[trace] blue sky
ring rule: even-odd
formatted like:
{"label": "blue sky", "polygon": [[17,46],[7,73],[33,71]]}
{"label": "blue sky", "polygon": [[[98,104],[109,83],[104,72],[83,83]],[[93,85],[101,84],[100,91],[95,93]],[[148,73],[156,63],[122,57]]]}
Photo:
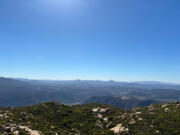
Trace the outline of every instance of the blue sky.
{"label": "blue sky", "polygon": [[40,79],[55,79],[66,80],[77,79],[100,80],[135,81],[144,80],[173,82],[180,83],[180,0],[121,0],[0,0],[0,76],[13,77],[18,77]]}

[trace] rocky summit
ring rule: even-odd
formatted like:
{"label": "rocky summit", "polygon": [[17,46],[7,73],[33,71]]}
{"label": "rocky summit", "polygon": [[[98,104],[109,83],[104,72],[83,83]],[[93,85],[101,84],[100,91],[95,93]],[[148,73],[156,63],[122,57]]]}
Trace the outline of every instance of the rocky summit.
{"label": "rocky summit", "polygon": [[129,110],[122,110],[118,108],[112,106],[99,104],[94,104],[78,105],[70,106],[59,104],[55,102],[51,102],[47,103],[43,103],[33,106],[12,108],[12,107],[0,109],[0,134],[3,135],[180,135],[180,102],[175,102],[164,104],[151,105],[147,107],[136,108]]}

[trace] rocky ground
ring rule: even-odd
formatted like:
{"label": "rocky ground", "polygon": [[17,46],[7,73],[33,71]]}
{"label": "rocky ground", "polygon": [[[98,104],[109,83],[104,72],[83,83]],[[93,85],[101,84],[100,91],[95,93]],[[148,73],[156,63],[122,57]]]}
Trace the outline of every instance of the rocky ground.
{"label": "rocky ground", "polygon": [[180,103],[176,102],[165,104],[151,105],[147,107],[137,108],[130,110],[123,110],[107,105],[93,104],[70,106],[61,105],[55,102],[46,103],[35,105],[30,107],[10,108],[4,108],[0,109],[0,134],[5,135],[24,135],[28,134],[33,135],[112,135],[114,134],[121,135],[176,135],[180,134]]}

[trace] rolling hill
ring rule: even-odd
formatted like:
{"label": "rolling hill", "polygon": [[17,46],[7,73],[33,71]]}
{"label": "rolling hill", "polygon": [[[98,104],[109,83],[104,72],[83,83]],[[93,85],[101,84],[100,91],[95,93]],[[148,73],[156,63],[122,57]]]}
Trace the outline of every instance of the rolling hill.
{"label": "rolling hill", "polygon": [[162,102],[150,99],[144,100],[143,100],[131,97],[127,97],[113,96],[103,96],[101,97],[93,97],[89,99],[86,101],[84,102],[87,103],[96,103],[105,104],[112,105],[118,107],[122,109],[128,109],[138,107],[148,106],[152,104],[157,104]]}

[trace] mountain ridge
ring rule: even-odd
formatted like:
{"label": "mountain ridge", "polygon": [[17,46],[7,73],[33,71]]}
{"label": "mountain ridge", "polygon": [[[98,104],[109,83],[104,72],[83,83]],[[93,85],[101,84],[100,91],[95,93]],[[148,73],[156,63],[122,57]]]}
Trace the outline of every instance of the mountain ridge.
{"label": "mountain ridge", "polygon": [[[98,82],[94,81],[87,82],[78,80],[74,82],[55,82],[54,81],[49,83],[47,82],[39,82],[30,80],[26,81],[21,81],[10,78],[1,78],[0,81],[0,107],[15,106],[24,106],[31,105],[43,102],[56,101],[60,103],[67,104],[81,104],[88,100],[89,99],[95,96],[101,97],[106,96],[113,96],[132,97],[145,100],[149,99],[166,102],[167,101],[175,101],[180,100],[180,90],[168,89],[169,88],[163,89],[152,89],[148,87],[150,86],[143,88],[139,88],[133,85],[127,85],[123,83],[122,83],[121,87],[112,81],[107,84],[107,82],[99,81]],[[163,88],[165,87],[167,86],[163,86]]]}

